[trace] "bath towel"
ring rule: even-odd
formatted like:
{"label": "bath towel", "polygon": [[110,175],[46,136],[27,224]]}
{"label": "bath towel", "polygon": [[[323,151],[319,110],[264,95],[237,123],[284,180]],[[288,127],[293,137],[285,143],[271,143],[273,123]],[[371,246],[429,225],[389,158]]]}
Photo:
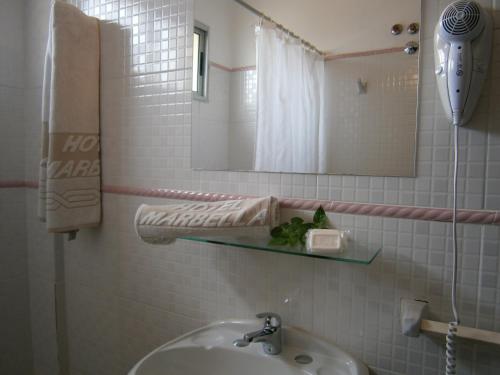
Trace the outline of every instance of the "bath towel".
{"label": "bath towel", "polygon": [[168,244],[181,237],[238,233],[243,234],[245,230],[261,228],[265,232],[269,233],[271,229],[279,223],[277,198],[270,197],[250,199],[213,202],[208,203],[202,202],[158,206],[141,205],[138,209],[135,218],[135,226],[137,234],[143,241],[154,244]]}
{"label": "bath towel", "polygon": [[75,232],[82,228],[99,225],[101,218],[100,165],[100,141],[99,137],[100,123],[100,44],[99,21],[95,18],[87,16],[77,8],[69,4],[56,0],[52,7],[49,26],[49,37],[45,60],[42,109],[42,155],[40,164],[39,187],[39,218],[46,222],[48,231],[54,233]]}

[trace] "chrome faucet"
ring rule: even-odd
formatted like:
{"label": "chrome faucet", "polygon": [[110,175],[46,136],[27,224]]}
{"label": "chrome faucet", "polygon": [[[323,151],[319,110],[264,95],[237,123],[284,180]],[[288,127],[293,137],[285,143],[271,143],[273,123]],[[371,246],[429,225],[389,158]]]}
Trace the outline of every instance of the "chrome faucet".
{"label": "chrome faucet", "polygon": [[248,333],[244,335],[243,339],[237,339],[232,343],[237,347],[245,347],[253,343],[262,343],[264,352],[271,355],[276,355],[280,353],[282,345],[281,324],[281,318],[278,314],[268,312],[262,313],[256,315],[257,318],[265,318],[264,327],[260,330]]}

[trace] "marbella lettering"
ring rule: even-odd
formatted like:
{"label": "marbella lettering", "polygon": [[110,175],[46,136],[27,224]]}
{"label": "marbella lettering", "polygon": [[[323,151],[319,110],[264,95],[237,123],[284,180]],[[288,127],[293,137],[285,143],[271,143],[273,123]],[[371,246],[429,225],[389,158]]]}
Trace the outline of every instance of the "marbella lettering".
{"label": "marbella lettering", "polygon": [[66,161],[53,161],[48,163],[48,167],[47,172],[48,178],[53,179],[76,177],[94,177],[100,175],[100,164],[99,160],[77,160],[79,161],[71,160]]}
{"label": "marbella lettering", "polygon": [[98,146],[99,137],[95,135],[69,135],[66,140],[62,150],[63,153],[70,152],[88,152]]}
{"label": "marbella lettering", "polygon": [[[167,212],[163,211],[151,211],[145,214],[139,221],[139,225],[182,227],[218,227],[264,225],[267,217],[267,208],[262,209],[253,215],[249,210],[241,209],[241,201],[224,202],[220,205],[206,204],[188,204],[171,207],[171,211]],[[185,212],[177,212],[181,210]]]}
{"label": "marbella lettering", "polygon": [[[100,175],[100,159],[88,160],[83,159],[75,160],[63,158],[66,160],[55,160],[48,163],[47,173],[49,178],[53,179],[77,177],[94,177]],[[87,153],[93,150],[99,152],[99,137],[95,135],[69,135],[65,141],[62,152],[66,154],[78,153]]]}

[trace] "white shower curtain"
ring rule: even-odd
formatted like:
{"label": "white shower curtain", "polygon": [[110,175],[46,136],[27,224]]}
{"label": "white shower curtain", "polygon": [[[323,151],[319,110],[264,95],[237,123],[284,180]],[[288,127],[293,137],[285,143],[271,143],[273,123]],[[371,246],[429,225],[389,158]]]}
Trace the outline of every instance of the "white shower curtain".
{"label": "white shower curtain", "polygon": [[320,55],[305,48],[297,39],[290,37],[282,31],[263,21],[257,29],[257,60],[258,92],[255,170],[260,171],[310,173],[325,172],[326,157],[323,114],[324,60]]}

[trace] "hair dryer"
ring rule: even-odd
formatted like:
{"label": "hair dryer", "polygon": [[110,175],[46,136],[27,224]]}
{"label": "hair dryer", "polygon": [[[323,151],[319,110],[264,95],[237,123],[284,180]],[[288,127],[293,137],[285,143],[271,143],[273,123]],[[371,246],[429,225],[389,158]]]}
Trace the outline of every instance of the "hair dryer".
{"label": "hair dryer", "polygon": [[436,74],[439,92],[447,116],[453,125],[461,126],[469,121],[479,98],[489,64],[492,46],[492,23],[491,18],[477,2],[460,0],[452,3],[445,8],[436,27],[434,41]]}

